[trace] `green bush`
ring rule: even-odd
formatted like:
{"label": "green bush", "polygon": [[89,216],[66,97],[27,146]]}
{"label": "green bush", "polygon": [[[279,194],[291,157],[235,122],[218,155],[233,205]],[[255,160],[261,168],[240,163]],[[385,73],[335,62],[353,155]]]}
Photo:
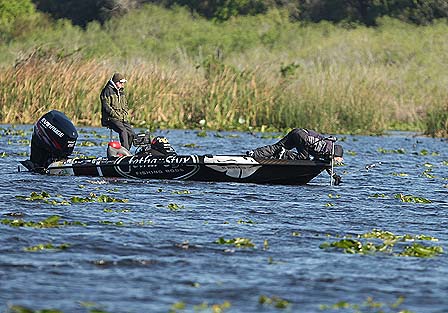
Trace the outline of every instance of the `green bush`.
{"label": "green bush", "polygon": [[32,0],[16,0],[12,1],[8,0],[0,0],[0,39],[6,41],[20,36],[31,31],[33,25],[31,25],[37,17],[39,13],[36,13],[35,8],[31,1]]}

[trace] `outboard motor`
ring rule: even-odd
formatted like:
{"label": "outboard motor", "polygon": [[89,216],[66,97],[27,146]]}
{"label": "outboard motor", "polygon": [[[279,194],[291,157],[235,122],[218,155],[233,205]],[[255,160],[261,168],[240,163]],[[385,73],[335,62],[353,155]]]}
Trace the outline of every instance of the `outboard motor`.
{"label": "outboard motor", "polygon": [[41,117],[34,126],[34,129],[31,141],[31,152],[30,159],[35,168],[42,168],[47,166],[53,161],[66,159],[73,151],[78,135],[76,128],[64,113],[54,110],[52,110]]}

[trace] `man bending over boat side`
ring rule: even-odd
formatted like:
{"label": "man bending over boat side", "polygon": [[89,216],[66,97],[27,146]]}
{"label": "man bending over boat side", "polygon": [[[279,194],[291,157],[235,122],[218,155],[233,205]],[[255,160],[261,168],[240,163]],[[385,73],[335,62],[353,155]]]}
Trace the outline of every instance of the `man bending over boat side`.
{"label": "man bending over boat side", "polygon": [[[326,137],[314,131],[300,128],[295,128],[289,132],[286,136],[274,144],[261,147],[251,150],[246,153],[249,156],[256,158],[300,160],[309,160],[311,155],[315,159],[331,160],[332,159],[337,163],[343,163],[343,149],[341,145],[335,144],[336,138],[332,137]],[[297,152],[290,151],[295,148]]]}
{"label": "man bending over boat side", "polygon": [[[333,160],[334,163],[339,164],[343,163],[343,148],[341,145],[335,144],[336,138],[331,136],[330,137],[326,137],[314,131],[301,128],[295,128],[275,144],[261,147],[246,152],[247,155],[256,158],[277,159],[300,160],[309,160],[310,156],[315,160],[320,159],[326,161]],[[333,172],[333,162],[331,171],[326,170],[334,180],[336,185],[339,185],[341,181],[341,177]],[[297,152],[290,151],[295,148]]]}
{"label": "man bending over boat side", "polygon": [[120,142],[123,147],[129,150],[132,144],[135,134],[131,126],[128,121],[128,105],[124,90],[124,85],[127,81],[121,73],[115,73],[102,90],[100,95],[100,99],[102,108],[102,117],[101,121],[102,125],[113,130],[119,134]]}

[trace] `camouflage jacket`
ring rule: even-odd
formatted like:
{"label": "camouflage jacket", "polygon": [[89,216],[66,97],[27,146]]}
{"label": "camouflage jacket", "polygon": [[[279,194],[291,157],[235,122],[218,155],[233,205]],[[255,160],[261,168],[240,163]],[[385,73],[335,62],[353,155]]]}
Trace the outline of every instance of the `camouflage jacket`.
{"label": "camouflage jacket", "polygon": [[103,126],[107,126],[109,119],[115,119],[127,122],[128,112],[129,108],[128,107],[127,100],[125,95],[123,89],[118,90],[115,84],[110,80],[101,92],[100,98],[102,109],[102,117],[101,121]]}

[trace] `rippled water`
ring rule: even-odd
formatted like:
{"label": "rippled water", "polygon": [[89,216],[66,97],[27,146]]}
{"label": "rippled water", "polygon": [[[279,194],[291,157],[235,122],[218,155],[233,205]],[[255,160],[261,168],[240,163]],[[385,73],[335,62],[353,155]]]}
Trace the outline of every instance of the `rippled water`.
{"label": "rippled water", "polygon": [[[335,312],[322,309],[321,305],[331,305],[341,301],[361,305],[370,297],[384,305],[392,304],[403,295],[405,301],[396,309],[383,307],[385,312],[398,312],[401,308],[415,312],[448,313],[448,218],[448,152],[447,141],[396,133],[381,137],[347,136],[343,142],[346,151],[345,166],[337,169],[343,178],[343,185],[336,187],[329,186],[328,175],[323,173],[306,186],[278,186],[250,184],[156,181],[104,180],[86,177],[48,177],[17,171],[18,161],[27,158],[20,153],[28,152],[27,141],[31,134],[31,126],[17,126],[14,130],[24,129],[28,132],[25,137],[7,134],[8,125],[3,125],[0,134],[0,172],[0,219],[22,219],[26,221],[40,221],[52,215],[59,215],[63,221],[86,223],[54,228],[14,227],[0,223],[0,309],[3,313],[14,304],[37,310],[53,308],[66,312],[91,312],[95,307],[107,312],[211,312],[214,304],[224,307],[227,300],[230,305],[225,312]],[[319,248],[322,243],[341,240],[342,236],[364,234],[374,229],[389,231],[397,235],[411,234],[433,236],[439,240],[422,244],[442,246],[446,253],[430,258],[402,257],[381,253],[369,255],[347,254],[339,250]],[[276,140],[246,133],[208,132],[208,137],[199,137],[195,131],[158,131],[167,137],[179,153],[213,154],[235,154]],[[127,203],[101,203],[95,202],[59,205],[16,198],[47,191],[56,201],[67,200],[74,196],[107,195],[117,199],[128,199]],[[108,135],[108,130],[84,128],[77,143],[90,141],[98,144],[107,140],[92,134]],[[256,248],[242,248],[214,243],[220,238],[249,238]],[[25,248],[48,243],[69,245],[68,249],[27,252]],[[105,146],[77,146],[77,152],[87,155],[105,155]],[[398,193],[427,198],[433,203],[405,203],[394,197]],[[287,301],[287,308],[283,310],[275,306],[277,298]],[[260,304],[262,294],[274,302]],[[405,150],[404,155],[392,151],[400,148]],[[177,211],[168,207],[170,203],[178,206]],[[362,312],[379,312],[372,310],[362,307]],[[183,146],[194,143],[194,149]],[[337,312],[354,312],[342,309]]]}

